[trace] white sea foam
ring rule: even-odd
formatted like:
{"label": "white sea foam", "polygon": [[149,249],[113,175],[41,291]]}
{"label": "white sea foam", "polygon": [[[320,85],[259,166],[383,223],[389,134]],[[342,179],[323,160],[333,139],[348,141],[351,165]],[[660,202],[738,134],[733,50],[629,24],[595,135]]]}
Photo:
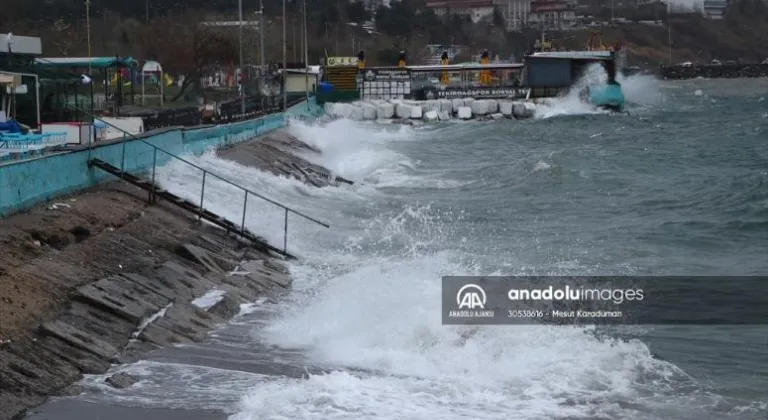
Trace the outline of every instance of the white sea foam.
{"label": "white sea foam", "polygon": [[[586,329],[570,327],[442,327],[438,300],[442,274],[494,274],[455,248],[446,247],[456,215],[435,216],[428,205],[405,205],[399,211],[379,213],[377,207],[391,199],[383,187],[429,181],[431,174],[414,171],[420,165],[390,146],[399,141],[416,140],[423,134],[409,128],[384,129],[340,119],[318,128],[295,122],[290,131],[324,152],[322,156],[307,156],[358,183],[351,187],[315,189],[207,155],[195,162],[327,221],[334,227],[330,231],[304,224],[289,239],[289,248],[305,258],[292,266],[296,290],[290,299],[278,306],[279,316],[265,328],[254,330],[253,340],[302,352],[315,364],[328,367],[329,372],[298,379],[276,378],[261,379],[244,393],[231,420],[270,419],[497,419],[551,419],[556,417],[597,415],[618,416],[623,412],[617,402],[637,399],[653,390],[648,378],[685,376],[672,365],[653,358],[647,346],[638,341],[622,342],[598,339]],[[269,205],[256,203],[245,224],[271,240],[278,240],[282,229],[281,213],[269,217]],[[189,197],[199,194],[199,177],[187,168],[171,166],[160,172],[161,182]],[[212,189],[211,209],[234,219],[242,206],[234,190],[218,186]]]}
{"label": "white sea foam", "polygon": [[[231,420],[282,419],[442,419],[471,419],[640,418],[634,403],[652,407],[699,407],[713,401],[694,395],[677,397],[667,392],[678,381],[689,384],[690,379],[674,365],[654,358],[645,343],[597,338],[591,329],[561,326],[475,327],[441,325],[439,302],[441,275],[515,274],[516,262],[508,256],[466,255],[464,244],[482,239],[457,231],[462,213],[439,212],[428,203],[405,202],[391,190],[393,186],[406,187],[442,179],[396,145],[421,141],[440,132],[398,127],[383,127],[338,120],[318,127],[294,122],[291,132],[323,151],[323,156],[306,156],[357,182],[352,186],[317,189],[209,155],[191,159],[196,163],[331,224],[330,230],[292,219],[289,249],[304,258],[290,267],[296,284],[292,295],[273,307],[275,319],[253,324],[251,343],[303,355],[311,366],[324,368],[325,373],[306,374],[303,378],[262,375],[145,361],[128,369],[142,379],[137,398],[163,403],[157,394],[163,383],[183,381],[197,407],[207,406],[232,412]],[[246,226],[275,243],[282,243],[283,213],[267,203],[249,198]],[[233,220],[241,220],[242,194],[232,187],[212,181],[206,187],[206,207]],[[157,173],[162,185],[185,197],[199,199],[201,174],[173,163]],[[175,405],[182,405],[186,398],[181,391],[167,398]],[[245,305],[239,327],[255,308]],[[543,161],[535,163],[534,170],[545,171],[550,165]],[[481,257],[496,258],[494,266],[486,266]],[[272,354],[276,362],[297,364]],[[578,262],[562,262],[572,268]],[[117,391],[119,398],[130,398]]]}

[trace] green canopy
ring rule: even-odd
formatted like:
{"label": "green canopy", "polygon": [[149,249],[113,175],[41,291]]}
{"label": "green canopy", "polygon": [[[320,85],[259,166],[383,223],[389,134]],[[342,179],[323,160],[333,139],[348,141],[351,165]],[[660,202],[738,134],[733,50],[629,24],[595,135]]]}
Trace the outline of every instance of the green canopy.
{"label": "green canopy", "polygon": [[45,57],[45,58],[35,58],[35,66],[46,69],[63,68],[85,68],[89,67],[98,69],[109,68],[132,68],[138,66],[138,61],[130,57],[90,57]]}

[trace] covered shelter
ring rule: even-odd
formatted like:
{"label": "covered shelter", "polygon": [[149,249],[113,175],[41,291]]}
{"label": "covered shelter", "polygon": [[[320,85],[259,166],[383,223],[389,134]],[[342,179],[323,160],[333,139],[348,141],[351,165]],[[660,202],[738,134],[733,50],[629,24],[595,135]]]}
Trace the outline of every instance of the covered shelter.
{"label": "covered shelter", "polygon": [[[117,109],[123,105],[123,74],[125,70],[129,73],[131,81],[135,80],[138,63],[135,59],[128,57],[43,57],[35,59],[34,66],[37,70],[56,72],[69,72],[71,77],[76,77],[81,80],[70,87],[74,89],[74,102],[79,104],[80,88],[87,86],[90,98],[86,106],[92,111],[103,111],[101,104],[96,105],[94,98],[94,92],[98,86],[103,86],[104,103],[110,103]],[[134,104],[135,93],[132,82],[129,94],[130,98],[130,104]],[[110,81],[114,75],[117,81],[114,90],[110,85]],[[58,85],[55,93],[59,96]],[[66,102],[72,102],[70,97]],[[97,81],[96,74],[100,76]],[[86,74],[87,78],[81,77]]]}
{"label": "covered shelter", "polygon": [[40,125],[40,98],[37,72],[32,69],[32,63],[35,57],[40,55],[42,51],[42,43],[39,37],[22,36],[9,33],[0,35],[0,77],[3,81],[0,85],[0,103],[4,104],[5,117],[17,119],[27,125],[34,127]]}

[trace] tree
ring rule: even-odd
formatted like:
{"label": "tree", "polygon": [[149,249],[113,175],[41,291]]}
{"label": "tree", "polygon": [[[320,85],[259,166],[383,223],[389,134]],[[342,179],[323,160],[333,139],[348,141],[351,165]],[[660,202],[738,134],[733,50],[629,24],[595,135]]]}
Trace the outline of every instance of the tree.
{"label": "tree", "polygon": [[232,36],[228,36],[227,31],[215,30],[199,26],[198,19],[191,18],[184,22],[174,22],[167,19],[162,19],[145,26],[143,32],[140,37],[145,57],[153,57],[162,64],[165,71],[172,74],[186,76],[179,93],[169,101],[175,101],[185,94],[186,90],[199,82],[204,68],[211,65],[228,65],[237,61],[239,54],[238,46]]}
{"label": "tree", "polygon": [[65,57],[67,57],[70,50],[78,46],[83,40],[83,36],[82,32],[69,23],[60,18],[53,22],[52,29],[54,33],[54,38],[53,42],[59,54]]}
{"label": "tree", "polygon": [[506,27],[506,23],[503,15],[499,7],[494,7],[493,12],[492,21],[493,25],[497,27],[498,28],[504,28]]}
{"label": "tree", "polygon": [[347,17],[350,22],[354,22],[360,24],[371,19],[371,15],[367,9],[362,1],[356,1],[347,3],[346,8],[346,13]]}

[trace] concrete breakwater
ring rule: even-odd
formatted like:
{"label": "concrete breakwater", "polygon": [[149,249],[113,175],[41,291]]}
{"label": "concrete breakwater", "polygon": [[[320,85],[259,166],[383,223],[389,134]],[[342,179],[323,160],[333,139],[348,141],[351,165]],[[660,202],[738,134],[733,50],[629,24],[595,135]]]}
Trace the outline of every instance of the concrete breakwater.
{"label": "concrete breakwater", "polygon": [[404,122],[418,120],[429,122],[435,122],[444,121],[456,118],[461,120],[509,118],[523,119],[533,117],[535,112],[535,105],[529,102],[505,100],[463,98],[420,101],[400,100],[376,100],[347,103],[326,103],[325,107],[327,114],[359,121],[368,120],[399,120]]}
{"label": "concrete breakwater", "polygon": [[[207,331],[239,313],[243,304],[272,299],[288,289],[291,283],[289,270],[281,261],[237,241],[219,229],[195,223],[195,217],[163,202],[147,207],[145,192],[129,185],[115,182],[99,189],[43,205],[0,221],[0,283],[0,378],[0,420],[18,419],[27,408],[39,404],[52,395],[71,395],[79,392],[77,385],[70,385],[83,375],[104,373],[114,364],[132,363],[153,350],[166,346],[203,339]],[[299,149],[309,153],[313,149],[291,137],[274,134],[260,140],[272,145],[270,159],[263,162],[283,162],[276,171],[323,187],[340,183],[324,168],[308,165],[289,151]],[[219,153],[226,158],[227,154],[246,156],[259,149],[252,145],[257,142],[243,142]],[[106,378],[106,383],[118,388],[132,386],[136,379],[123,373]]]}
{"label": "concrete breakwater", "polygon": [[661,67],[660,72],[661,77],[668,79],[689,79],[701,77],[704,78],[749,78],[768,77],[768,64],[726,64],[722,65],[704,65],[682,66],[667,66]]}

